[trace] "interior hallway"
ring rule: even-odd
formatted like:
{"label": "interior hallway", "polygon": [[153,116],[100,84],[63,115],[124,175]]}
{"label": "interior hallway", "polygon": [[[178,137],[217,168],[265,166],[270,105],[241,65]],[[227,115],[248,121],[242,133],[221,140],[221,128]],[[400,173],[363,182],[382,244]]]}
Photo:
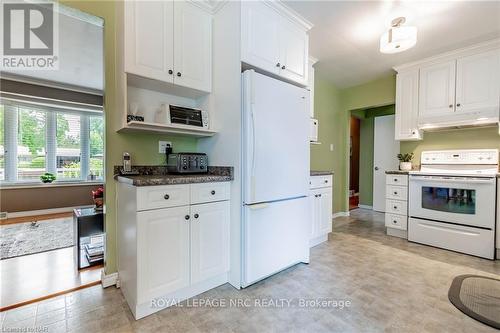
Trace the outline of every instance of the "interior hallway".
{"label": "interior hallway", "polygon": [[113,287],[104,290],[97,286],[14,310],[2,313],[2,327],[47,325],[50,332],[168,332],[179,331],[202,332],[206,331],[229,332],[268,332],[272,331],[327,332],[494,332],[497,331],[464,315],[448,301],[447,294],[450,283],[455,276],[463,274],[475,274],[496,277],[500,274],[500,263],[412,243],[385,235],[383,214],[360,209],[351,211],[351,216],[334,219],[334,230],[328,241],[311,250],[311,263],[307,265],[298,265],[245,289],[238,291],[227,284],[200,295],[196,299],[226,300],[229,305],[229,299],[250,299],[254,305],[255,299],[293,299],[292,304],[297,305],[299,299],[321,299],[350,301],[352,305],[343,309],[331,307],[322,308],[286,307],[192,307],[193,301],[183,302],[183,307],[174,307],[164,310],[135,322],[119,290]]}

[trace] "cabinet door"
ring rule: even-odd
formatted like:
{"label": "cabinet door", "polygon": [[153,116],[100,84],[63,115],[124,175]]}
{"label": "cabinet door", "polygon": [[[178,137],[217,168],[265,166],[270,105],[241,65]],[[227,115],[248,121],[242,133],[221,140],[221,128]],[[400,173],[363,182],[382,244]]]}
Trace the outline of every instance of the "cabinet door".
{"label": "cabinet door", "polygon": [[124,23],[125,65],[125,72],[134,74],[149,78],[172,83],[173,81],[173,75],[169,74],[169,70],[173,70],[173,2],[169,1],[127,1],[124,3],[125,17]]}
{"label": "cabinet door", "polygon": [[241,53],[242,61],[246,63],[262,69],[272,73],[278,74],[281,66],[279,58],[280,57],[279,38],[278,40],[280,18],[277,12],[263,2],[257,1],[241,1],[241,20]]}
{"label": "cabinet door", "polygon": [[332,188],[324,188],[320,190],[320,212],[321,210],[319,221],[319,234],[322,235],[332,232]]}
{"label": "cabinet door", "polygon": [[229,224],[230,208],[229,201],[195,205],[191,206],[191,215],[192,219],[191,226],[191,280],[193,284],[216,276],[227,272],[229,268]]}
{"label": "cabinet door", "polygon": [[418,91],[419,73],[417,69],[412,71],[404,72],[397,75],[396,94],[395,132],[395,140],[419,140],[423,138],[418,128]]}
{"label": "cabinet door", "polygon": [[310,239],[312,239],[318,236],[319,226],[319,219],[321,215],[320,210],[320,205],[319,190],[311,190],[310,193],[309,198],[311,213]]}
{"label": "cabinet door", "polygon": [[174,82],[175,84],[207,92],[211,91],[212,44],[212,19],[211,15],[188,1],[174,1],[174,8],[175,13],[174,18]]}
{"label": "cabinet door", "polygon": [[281,64],[280,71],[281,76],[302,84],[307,85],[308,71],[308,36],[306,32],[285,18],[280,18],[279,35],[280,55],[279,59]]}
{"label": "cabinet door", "polygon": [[189,285],[189,219],[185,219],[189,214],[189,206],[152,210],[137,213],[137,231],[138,303],[146,302],[152,298],[164,295]]}
{"label": "cabinet door", "polygon": [[500,98],[500,50],[494,50],[492,51],[461,58],[457,60],[456,106],[456,113],[469,113],[474,112],[477,117],[481,117],[481,114],[487,115],[492,114],[498,118],[498,114]]}
{"label": "cabinet door", "polygon": [[454,114],[455,90],[455,69],[456,61],[454,60],[447,62],[428,66],[420,68],[419,100],[419,116],[423,122],[434,117],[450,115]]}

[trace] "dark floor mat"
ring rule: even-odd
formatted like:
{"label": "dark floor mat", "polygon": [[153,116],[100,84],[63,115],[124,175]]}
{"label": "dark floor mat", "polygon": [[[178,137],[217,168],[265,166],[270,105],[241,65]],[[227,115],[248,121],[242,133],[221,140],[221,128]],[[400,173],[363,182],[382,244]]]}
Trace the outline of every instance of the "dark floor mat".
{"label": "dark floor mat", "polygon": [[455,278],[452,283],[449,290],[448,297],[452,304],[465,314],[485,324],[495,328],[500,329],[500,280],[492,278],[474,275],[460,275]]}

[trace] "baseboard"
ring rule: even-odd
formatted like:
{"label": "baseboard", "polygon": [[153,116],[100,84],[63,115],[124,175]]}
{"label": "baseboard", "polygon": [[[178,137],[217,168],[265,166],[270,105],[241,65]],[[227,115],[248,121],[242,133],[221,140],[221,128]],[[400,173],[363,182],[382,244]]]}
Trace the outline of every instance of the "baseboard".
{"label": "baseboard", "polygon": [[347,212],[338,212],[333,214],[332,217],[333,218],[342,217],[346,217],[350,216],[350,214],[347,210]]}
{"label": "baseboard", "polygon": [[395,237],[403,238],[404,239],[408,239],[406,230],[402,230],[393,228],[386,227],[386,231],[387,235]]}
{"label": "baseboard", "polygon": [[105,274],[104,268],[103,270],[102,268],[101,275],[101,283],[103,288],[106,288],[118,284],[118,274],[117,272],[109,274]]}
{"label": "baseboard", "polygon": [[7,213],[7,218],[13,218],[31,216],[42,215],[55,214],[60,213],[71,212],[75,209],[80,208],[87,208],[94,207],[91,205],[87,205],[83,206],[66,207],[50,209],[37,210],[27,211],[17,212]]}
{"label": "baseboard", "polygon": [[358,208],[370,210],[373,210],[373,206],[358,204]]}
{"label": "baseboard", "polygon": [[500,249],[496,249],[496,260],[500,260]]}

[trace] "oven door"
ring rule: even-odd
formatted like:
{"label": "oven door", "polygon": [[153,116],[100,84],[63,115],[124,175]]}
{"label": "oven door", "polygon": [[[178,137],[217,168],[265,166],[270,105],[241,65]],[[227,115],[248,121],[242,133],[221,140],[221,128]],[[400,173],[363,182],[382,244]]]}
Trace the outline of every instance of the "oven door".
{"label": "oven door", "polygon": [[409,215],[412,217],[458,224],[475,227],[494,229],[495,220],[496,184],[496,178],[462,177],[430,176],[418,175],[410,175]]}

